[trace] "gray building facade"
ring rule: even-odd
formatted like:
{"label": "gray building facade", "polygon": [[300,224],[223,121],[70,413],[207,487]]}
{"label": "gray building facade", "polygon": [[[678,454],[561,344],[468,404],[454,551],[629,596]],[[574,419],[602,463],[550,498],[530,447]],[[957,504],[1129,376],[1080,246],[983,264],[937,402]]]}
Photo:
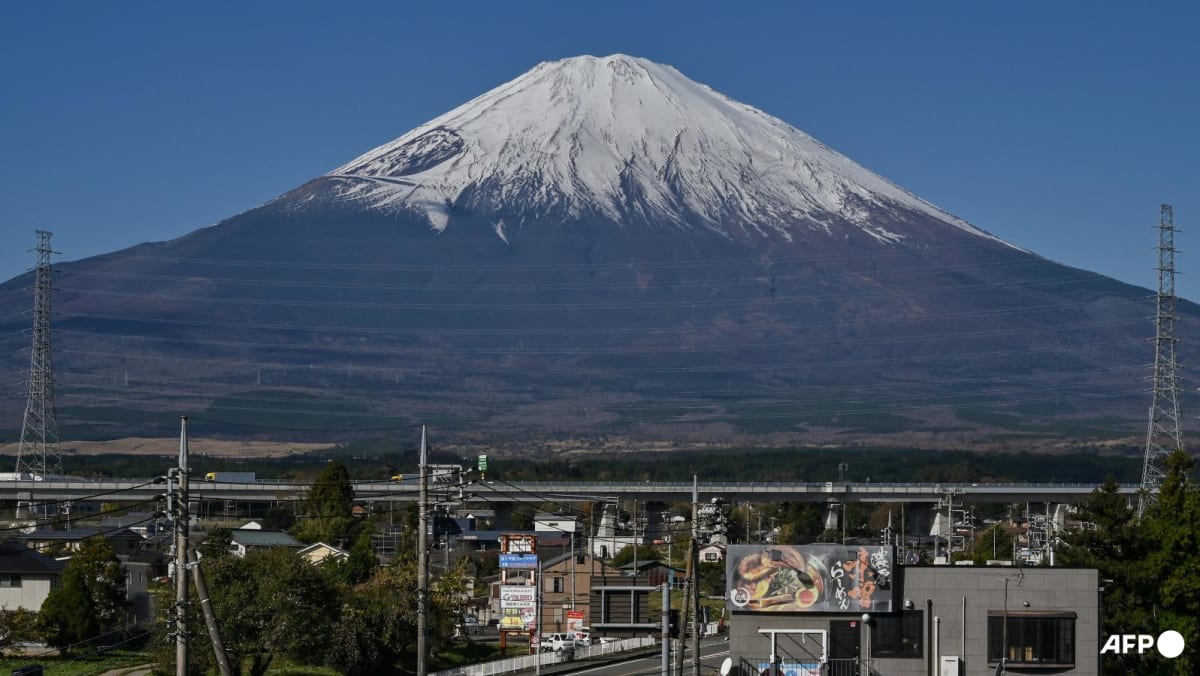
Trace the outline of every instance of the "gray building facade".
{"label": "gray building facade", "polygon": [[[1009,674],[1099,674],[1100,582],[1096,569],[956,566],[898,566],[885,578],[869,604],[855,595],[846,608],[786,603],[787,594],[772,596],[762,588],[756,591],[765,601],[781,597],[780,607],[755,602],[755,592],[736,576],[727,598],[731,657],[737,674],[795,676],[878,674],[888,676],[992,676],[1003,657]],[[835,571],[841,560],[800,576],[823,596],[833,597],[833,586],[821,584],[816,573]],[[848,568],[853,561],[853,552],[847,550],[844,565]]]}

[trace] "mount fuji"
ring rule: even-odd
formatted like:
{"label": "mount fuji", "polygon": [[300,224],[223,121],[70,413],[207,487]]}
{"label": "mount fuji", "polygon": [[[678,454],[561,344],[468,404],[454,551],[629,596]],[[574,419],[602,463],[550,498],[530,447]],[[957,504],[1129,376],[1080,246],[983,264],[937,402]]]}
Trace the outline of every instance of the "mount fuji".
{"label": "mount fuji", "polygon": [[[1042,258],[938,208],[783,122],[646,59],[617,55],[547,62],[259,207],[171,241],[145,244],[58,267],[55,343],[61,418],[91,434],[161,433],[184,411],[230,431],[335,437],[429,422],[453,443],[543,449],[818,443],[829,444],[1028,445],[1135,435],[1144,426],[1154,310],[1151,292]],[[3,323],[4,368],[15,379],[28,363],[22,318]],[[0,315],[21,318],[21,294],[2,294]],[[8,282],[0,291],[30,285],[26,275]],[[1180,313],[1195,319],[1197,307],[1180,302]]]}

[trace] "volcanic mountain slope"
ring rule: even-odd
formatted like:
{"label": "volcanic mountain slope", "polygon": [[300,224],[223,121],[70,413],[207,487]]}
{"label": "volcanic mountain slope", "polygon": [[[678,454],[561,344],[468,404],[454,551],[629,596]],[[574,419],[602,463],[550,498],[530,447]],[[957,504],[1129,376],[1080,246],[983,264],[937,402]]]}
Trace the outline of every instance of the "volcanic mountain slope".
{"label": "volcanic mountain slope", "polygon": [[[854,443],[882,439],[945,444],[1017,434],[1135,434],[1144,423],[1153,308],[1148,291],[1054,263],[975,228],[858,165],[784,122],[697,84],[668,66],[621,55],[544,64],[256,209],[186,236],[60,266],[55,346],[64,419],[129,428],[129,409],[152,411],[141,420],[168,421],[183,411],[263,431],[372,429],[428,422],[460,442],[533,444],[563,439],[592,443]],[[5,368],[16,381],[28,362],[21,314],[27,277],[3,286]]]}

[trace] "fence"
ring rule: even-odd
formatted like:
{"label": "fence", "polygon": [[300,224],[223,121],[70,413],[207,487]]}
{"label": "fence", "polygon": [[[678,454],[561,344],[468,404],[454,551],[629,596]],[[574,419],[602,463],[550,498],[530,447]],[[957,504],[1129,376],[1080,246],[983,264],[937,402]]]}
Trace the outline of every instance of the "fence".
{"label": "fence", "polygon": [[535,669],[540,662],[541,667],[567,662],[600,657],[622,652],[657,645],[657,639],[653,637],[637,637],[606,643],[595,643],[590,646],[576,648],[572,651],[544,652],[539,655],[528,655],[463,666],[441,671],[435,672],[430,676],[490,676]]}
{"label": "fence", "polygon": [[[828,659],[823,662],[818,658],[800,658],[781,656],[773,671],[770,667],[770,657],[754,658],[740,657],[739,672],[742,676],[862,676],[864,663],[858,658],[836,659]],[[870,667],[867,672],[875,676],[879,673]]]}

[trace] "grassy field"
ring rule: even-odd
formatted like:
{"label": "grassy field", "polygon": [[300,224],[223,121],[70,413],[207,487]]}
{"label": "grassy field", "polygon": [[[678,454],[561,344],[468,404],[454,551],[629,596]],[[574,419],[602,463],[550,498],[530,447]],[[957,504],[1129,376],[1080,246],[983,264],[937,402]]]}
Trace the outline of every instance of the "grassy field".
{"label": "grassy field", "polygon": [[8,657],[0,658],[0,674],[7,674],[26,665],[36,664],[41,665],[45,676],[83,676],[99,674],[108,671],[148,663],[149,659],[144,653],[132,651],[113,650],[98,654],[65,658],[44,656],[26,657]]}

